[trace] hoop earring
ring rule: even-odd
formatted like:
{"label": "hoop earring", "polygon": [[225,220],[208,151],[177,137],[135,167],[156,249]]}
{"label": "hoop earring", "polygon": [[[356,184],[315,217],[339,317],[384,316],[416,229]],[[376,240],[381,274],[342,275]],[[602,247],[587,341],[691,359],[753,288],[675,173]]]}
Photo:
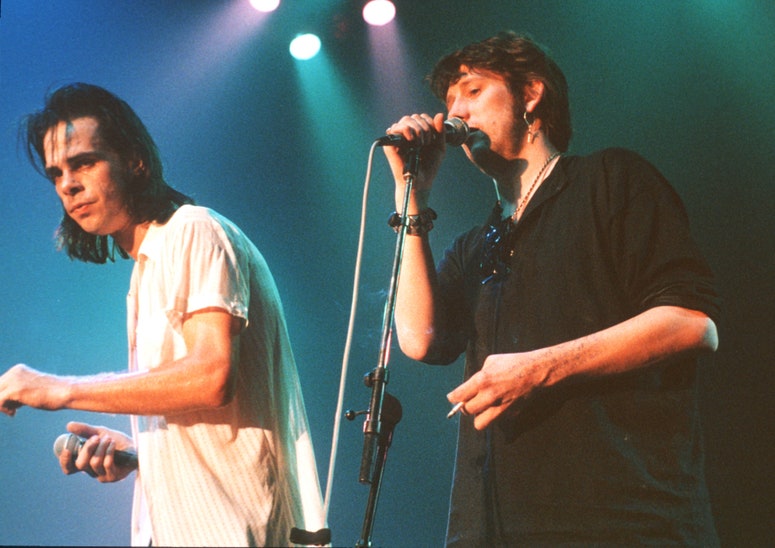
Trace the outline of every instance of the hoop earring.
{"label": "hoop earring", "polygon": [[527,140],[528,144],[532,144],[535,138],[535,135],[533,131],[533,125],[534,121],[528,121],[528,112],[525,110],[523,114],[523,118],[527,126]]}

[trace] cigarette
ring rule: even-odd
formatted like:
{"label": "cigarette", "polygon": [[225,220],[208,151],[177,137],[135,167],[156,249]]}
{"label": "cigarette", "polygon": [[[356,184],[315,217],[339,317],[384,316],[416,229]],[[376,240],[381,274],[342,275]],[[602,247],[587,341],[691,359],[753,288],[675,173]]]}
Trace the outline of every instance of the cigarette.
{"label": "cigarette", "polygon": [[447,415],[448,419],[452,418],[455,414],[462,410],[463,406],[466,403],[461,401],[454,405]]}

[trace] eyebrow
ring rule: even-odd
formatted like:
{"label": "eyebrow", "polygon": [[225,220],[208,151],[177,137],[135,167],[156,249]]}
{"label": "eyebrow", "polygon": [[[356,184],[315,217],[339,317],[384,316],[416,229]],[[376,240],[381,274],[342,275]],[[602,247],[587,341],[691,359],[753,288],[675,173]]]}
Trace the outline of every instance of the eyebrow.
{"label": "eyebrow", "polygon": [[[78,153],[65,159],[64,162],[72,168],[75,165],[83,161],[92,159],[96,160],[102,158],[101,154],[94,150],[90,150]],[[57,175],[61,173],[61,169],[55,165],[44,166],[44,173],[49,179],[53,179]]]}
{"label": "eyebrow", "polygon": [[448,92],[445,98],[445,102],[449,103],[450,97],[449,90],[454,86],[458,86],[464,88],[470,85],[474,81],[485,77],[474,72],[468,71],[470,72],[462,72],[458,73],[458,77],[450,84],[448,88]]}

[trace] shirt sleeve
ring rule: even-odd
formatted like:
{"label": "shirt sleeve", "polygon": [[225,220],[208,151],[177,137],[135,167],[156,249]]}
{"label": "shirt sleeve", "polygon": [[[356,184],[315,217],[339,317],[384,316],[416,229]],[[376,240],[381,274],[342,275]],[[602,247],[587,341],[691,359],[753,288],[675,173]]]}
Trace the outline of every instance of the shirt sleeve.
{"label": "shirt sleeve", "polygon": [[237,317],[247,320],[249,301],[249,279],[248,266],[239,249],[229,238],[223,226],[211,217],[199,217],[188,219],[172,232],[168,257],[164,257],[171,282],[168,295],[174,295],[174,300],[168,304],[167,315],[180,321],[186,315],[208,308],[220,308]]}
{"label": "shirt sleeve", "polygon": [[475,330],[473,312],[481,285],[478,279],[473,280],[469,277],[478,272],[479,255],[475,252],[481,245],[483,227],[477,227],[457,237],[450,247],[446,249],[437,267],[438,285],[438,305],[441,311],[438,317],[440,322],[436,327],[436,336],[428,355],[423,361],[427,363],[445,365],[453,362],[464,352]]}
{"label": "shirt sleeve", "polygon": [[649,163],[634,153],[621,152],[606,160],[606,169],[612,188],[612,193],[618,195],[613,201],[616,205],[609,227],[609,233],[614,246],[617,268],[624,290],[634,308],[642,311],[656,306],[671,305],[701,311],[718,323],[720,313],[720,300],[715,287],[714,274],[691,236],[688,217],[680,197],[659,172]]}

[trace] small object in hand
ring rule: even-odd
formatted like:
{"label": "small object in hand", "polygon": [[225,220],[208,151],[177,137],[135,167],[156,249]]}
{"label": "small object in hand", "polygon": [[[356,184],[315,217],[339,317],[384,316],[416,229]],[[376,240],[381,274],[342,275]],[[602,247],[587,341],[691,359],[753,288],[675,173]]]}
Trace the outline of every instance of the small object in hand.
{"label": "small object in hand", "polygon": [[449,412],[447,416],[448,419],[452,417],[457,413],[462,410],[465,403],[466,402],[458,402],[458,403],[454,405],[452,409]]}

